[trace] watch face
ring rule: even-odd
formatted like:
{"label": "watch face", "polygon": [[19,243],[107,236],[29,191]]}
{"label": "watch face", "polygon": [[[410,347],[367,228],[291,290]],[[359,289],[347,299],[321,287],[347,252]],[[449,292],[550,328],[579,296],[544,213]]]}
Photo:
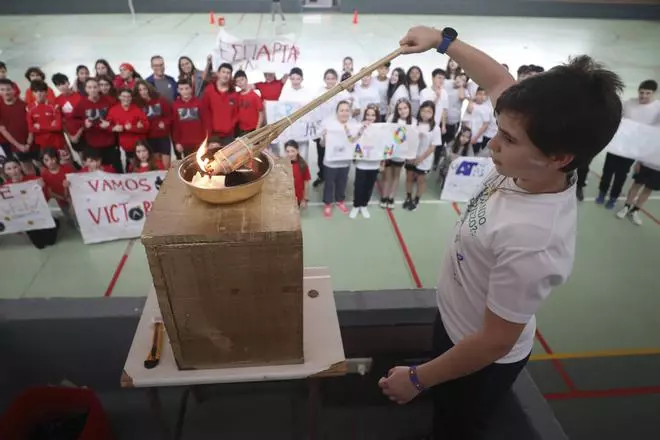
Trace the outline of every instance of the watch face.
{"label": "watch face", "polygon": [[456,30],[452,28],[448,27],[443,29],[443,36],[452,40],[454,40],[457,38],[458,34]]}

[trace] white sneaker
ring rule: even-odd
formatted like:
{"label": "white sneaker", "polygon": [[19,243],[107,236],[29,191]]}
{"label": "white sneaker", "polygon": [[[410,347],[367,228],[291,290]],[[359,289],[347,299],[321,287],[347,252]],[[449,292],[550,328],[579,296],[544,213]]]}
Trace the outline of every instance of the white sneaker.
{"label": "white sneaker", "polygon": [[628,214],[630,210],[630,208],[629,206],[625,206],[615,214],[618,219],[624,219]]}
{"label": "white sneaker", "polygon": [[360,209],[360,212],[365,219],[369,219],[371,217],[369,212],[367,208],[368,207],[362,207],[358,209]]}
{"label": "white sneaker", "polygon": [[361,208],[353,207],[350,212],[349,217],[351,219],[355,219],[360,211],[360,209]]}
{"label": "white sneaker", "polygon": [[630,216],[631,220],[635,225],[640,226],[642,225],[642,221],[639,211],[634,211]]}

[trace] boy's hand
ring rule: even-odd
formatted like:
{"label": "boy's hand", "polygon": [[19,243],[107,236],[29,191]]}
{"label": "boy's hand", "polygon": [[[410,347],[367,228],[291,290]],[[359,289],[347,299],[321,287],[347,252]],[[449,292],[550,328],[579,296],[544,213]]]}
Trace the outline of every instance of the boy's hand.
{"label": "boy's hand", "polygon": [[144,126],[142,122],[140,121],[138,121],[136,126],[137,126],[138,129],[140,129],[144,128]]}
{"label": "boy's hand", "polygon": [[39,123],[35,123],[34,125],[33,123],[33,126],[35,130],[39,130],[40,129],[40,125]]}
{"label": "boy's hand", "polygon": [[477,143],[478,140],[475,136],[473,139],[472,137],[471,144],[474,145],[478,143],[478,141]]}
{"label": "boy's hand", "polygon": [[93,126],[93,122],[89,119],[86,119],[84,124],[86,128],[91,128]]}
{"label": "boy's hand", "polygon": [[104,129],[110,126],[110,123],[108,121],[104,120],[102,120],[102,122],[100,124],[100,128],[102,128]]}
{"label": "boy's hand", "polygon": [[639,173],[641,169],[641,164],[638,162],[636,162],[634,166],[634,171],[635,173]]}
{"label": "boy's hand", "polygon": [[165,129],[165,125],[163,121],[161,121],[160,123],[159,121],[158,127],[161,129]]}
{"label": "boy's hand", "polygon": [[300,204],[300,208],[302,209],[306,209],[308,205],[308,201],[306,200],[302,200]]}
{"label": "boy's hand", "polygon": [[127,130],[131,130],[132,126],[133,125],[129,122],[130,123],[126,123],[124,126],[125,129]]}
{"label": "boy's hand", "polygon": [[419,53],[438,47],[442,41],[442,32],[439,30],[434,28],[423,26],[417,26],[410,29],[404,37],[400,41],[400,45],[404,54]]}
{"label": "boy's hand", "polygon": [[24,144],[26,145],[18,145],[17,148],[23,153],[27,153],[30,149],[30,145],[28,144]]}
{"label": "boy's hand", "polygon": [[410,380],[408,367],[395,367],[390,369],[387,377],[384,377],[379,380],[378,384],[384,394],[391,400],[399,404],[405,404],[411,401],[420,393]]}
{"label": "boy's hand", "polygon": [[123,132],[124,128],[120,125],[117,125],[113,127],[112,131],[115,132]]}

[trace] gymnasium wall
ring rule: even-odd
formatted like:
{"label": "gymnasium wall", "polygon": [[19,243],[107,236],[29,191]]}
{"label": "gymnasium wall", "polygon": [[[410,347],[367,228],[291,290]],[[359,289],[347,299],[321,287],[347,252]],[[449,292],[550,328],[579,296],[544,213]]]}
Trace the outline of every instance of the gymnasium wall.
{"label": "gymnasium wall", "polygon": [[[474,15],[560,17],[582,17],[660,20],[660,0],[417,0],[410,2],[398,0],[336,0],[342,12],[351,13],[356,8],[360,13]],[[132,0],[137,13],[204,13],[210,10],[220,13],[266,13],[270,11],[270,0]],[[128,0],[101,1],[91,0],[26,0],[16,1],[2,0],[0,4],[0,14],[80,14],[103,13],[128,13]],[[302,0],[280,0],[285,13],[297,13],[303,11]]]}

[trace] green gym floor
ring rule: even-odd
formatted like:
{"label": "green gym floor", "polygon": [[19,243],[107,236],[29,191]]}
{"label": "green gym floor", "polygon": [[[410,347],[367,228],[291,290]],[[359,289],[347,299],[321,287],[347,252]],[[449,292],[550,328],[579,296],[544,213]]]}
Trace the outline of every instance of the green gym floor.
{"label": "green gym floor", "polygon": [[[573,274],[567,284],[555,290],[538,313],[539,338],[529,368],[571,439],[650,438],[660,432],[660,283],[654,269],[660,259],[660,193],[652,198],[645,207],[642,226],[637,226],[594,203],[603,156],[593,161],[584,202],[580,205],[577,253]],[[288,16],[288,26],[272,25],[269,15],[225,15],[227,31],[244,38],[294,32],[302,50],[300,65],[305,71],[307,87],[320,88],[322,72],[328,67],[340,68],[343,56],[352,55],[357,69],[394,49],[399,38],[414,24],[457,27],[463,39],[478,46],[515,70],[521,64],[537,64],[549,67],[577,54],[587,53],[621,74],[627,86],[625,97],[635,96],[637,84],[646,78],[660,79],[660,61],[652,56],[660,50],[660,23],[639,21],[372,15],[360,16],[360,25],[353,25],[349,16],[337,14]],[[311,190],[311,205],[303,214],[305,266],[329,266],[337,291],[415,288],[433,288],[444,249],[461,206],[440,202],[434,175],[419,210],[405,213],[400,206],[391,212],[370,205],[371,219],[352,220],[336,211],[332,219],[322,218],[319,190]],[[125,60],[147,75],[150,55],[164,55],[170,74],[176,76],[176,58],[188,54],[200,67],[211,49],[216,36],[205,15],[165,15],[138,15],[134,24],[129,15],[0,17],[0,58],[9,66],[9,75],[25,91],[26,83],[22,76],[27,66],[40,65],[49,77],[60,70],[73,78],[77,63],[91,66],[96,58],[107,58],[114,67]],[[84,246],[78,232],[65,227],[56,246],[40,251],[32,247],[24,235],[0,236],[0,299],[43,297],[144,296],[150,287],[150,276],[140,239]],[[428,78],[433,67],[445,67],[447,58],[431,53],[394,60],[394,67],[420,65]],[[315,173],[315,150],[308,157]],[[349,183],[348,200],[352,200],[352,187]]]}

